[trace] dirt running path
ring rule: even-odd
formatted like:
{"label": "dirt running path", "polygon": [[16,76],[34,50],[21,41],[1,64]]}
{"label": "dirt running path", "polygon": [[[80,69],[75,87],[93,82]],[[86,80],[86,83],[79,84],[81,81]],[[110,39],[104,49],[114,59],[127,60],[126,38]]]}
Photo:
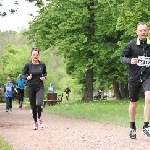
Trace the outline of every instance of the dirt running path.
{"label": "dirt running path", "polygon": [[44,129],[32,130],[32,119],[28,109],[25,108],[19,109],[18,106],[13,106],[13,112],[9,113],[9,114],[5,112],[5,107],[0,105],[0,135],[8,142],[13,146],[14,150],[137,150],[150,149],[150,139],[149,139],[143,135],[142,130],[138,128],[137,135],[137,140],[131,140],[128,135],[129,130],[128,128],[112,125],[105,125],[100,123],[94,122],[78,119],[71,119],[60,115],[56,115],[43,113],[43,116],[45,127]]}

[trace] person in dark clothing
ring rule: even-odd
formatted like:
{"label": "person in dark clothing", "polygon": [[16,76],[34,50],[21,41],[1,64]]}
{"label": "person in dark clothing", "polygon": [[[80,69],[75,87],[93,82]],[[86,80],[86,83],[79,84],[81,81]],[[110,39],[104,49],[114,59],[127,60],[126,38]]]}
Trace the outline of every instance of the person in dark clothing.
{"label": "person in dark clothing", "polygon": [[66,94],[66,99],[68,102],[69,98],[69,94],[71,91],[69,87],[67,85],[66,88],[64,91]]}
{"label": "person in dark clothing", "polygon": [[33,130],[37,130],[39,124],[42,129],[44,127],[43,122],[41,119],[41,117],[43,106],[44,90],[44,86],[43,82],[46,78],[47,74],[46,70],[46,66],[44,62],[43,62],[38,59],[39,57],[39,51],[37,48],[33,48],[31,51],[31,56],[32,60],[26,63],[21,73],[22,77],[27,79],[27,91],[31,107],[32,111],[32,114],[34,122]]}
{"label": "person in dark clothing", "polygon": [[98,99],[101,99],[102,89],[100,87],[97,92],[98,92]]}
{"label": "person in dark clothing", "polygon": [[148,126],[150,118],[150,66],[150,40],[147,38],[149,30],[148,31],[148,26],[145,22],[141,22],[137,24],[137,27],[136,32],[138,37],[133,39],[128,43],[127,44],[121,54],[120,59],[121,63],[128,64],[129,68],[129,75],[128,79],[129,85],[128,90],[129,88],[129,96],[130,100],[129,109],[130,127],[130,131],[129,135],[131,139],[136,139],[136,127],[135,123],[137,104],[138,106],[139,95],[141,87],[143,88],[143,91],[145,95],[144,117],[144,122],[143,129],[144,135],[145,133],[147,137],[150,137],[150,127]]}
{"label": "person in dark clothing", "polygon": [[24,78],[23,80],[21,75],[19,75],[19,79],[16,80],[17,92],[19,104],[19,108],[22,108],[22,105],[24,97],[24,88],[27,83],[27,82]]}

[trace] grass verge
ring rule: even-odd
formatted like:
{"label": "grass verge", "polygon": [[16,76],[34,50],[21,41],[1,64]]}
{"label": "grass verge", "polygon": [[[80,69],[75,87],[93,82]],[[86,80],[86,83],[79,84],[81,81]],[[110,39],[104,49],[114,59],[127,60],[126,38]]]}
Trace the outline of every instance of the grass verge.
{"label": "grass verge", "polygon": [[13,149],[1,136],[0,138],[0,149],[3,150],[13,150]]}
{"label": "grass verge", "polygon": [[[98,101],[86,102],[87,103],[79,101],[75,102],[63,102],[59,104],[52,106],[45,105],[47,106],[44,109],[45,112],[57,114],[61,114],[69,117],[76,118],[86,119],[91,121],[95,121],[107,124],[114,124],[122,126],[129,126],[129,118],[128,111],[129,101],[127,100],[96,100]],[[143,125],[143,110],[144,100],[140,100],[137,109],[136,122],[136,126],[138,127],[142,127]]]}

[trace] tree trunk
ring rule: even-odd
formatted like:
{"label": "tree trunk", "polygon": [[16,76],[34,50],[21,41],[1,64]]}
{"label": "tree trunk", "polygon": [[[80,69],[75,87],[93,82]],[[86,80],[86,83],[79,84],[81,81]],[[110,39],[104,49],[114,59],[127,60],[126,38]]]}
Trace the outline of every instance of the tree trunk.
{"label": "tree trunk", "polygon": [[124,88],[125,96],[125,98],[129,98],[129,94],[128,85],[127,83]]}
{"label": "tree trunk", "polygon": [[119,83],[115,81],[117,80],[115,78],[113,82],[114,92],[115,96],[117,100],[121,100],[122,99],[119,88]]}
{"label": "tree trunk", "polygon": [[88,69],[86,73],[85,80],[85,88],[83,92],[83,100],[86,101],[93,101],[93,69]]}
{"label": "tree trunk", "polygon": [[[94,7],[94,0],[90,0],[87,4],[87,8],[90,16],[89,17],[88,24],[86,24],[84,28],[86,29],[85,33],[87,33],[87,42],[91,42],[93,37],[95,34],[95,17],[93,9]],[[90,63],[92,64],[90,64],[88,65],[90,69],[87,69],[87,71],[85,77],[85,87],[83,95],[83,100],[86,101],[93,101],[93,67],[92,69],[93,63]],[[87,58],[88,62],[94,61],[94,55],[92,49],[91,49],[87,51]]]}
{"label": "tree trunk", "polygon": [[121,97],[124,98],[125,96],[124,87],[124,83],[121,83],[119,84]]}
{"label": "tree trunk", "polygon": [[120,93],[122,98],[128,98],[129,97],[128,84],[120,83],[119,85],[120,89]]}

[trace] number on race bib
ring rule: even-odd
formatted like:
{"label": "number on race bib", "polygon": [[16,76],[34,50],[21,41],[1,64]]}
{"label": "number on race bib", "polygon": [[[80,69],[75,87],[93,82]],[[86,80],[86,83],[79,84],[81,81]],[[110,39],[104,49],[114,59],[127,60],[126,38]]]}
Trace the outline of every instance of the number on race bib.
{"label": "number on race bib", "polygon": [[138,56],[139,61],[138,61],[137,65],[140,66],[144,66],[149,67],[150,65],[150,57],[140,56]]}

